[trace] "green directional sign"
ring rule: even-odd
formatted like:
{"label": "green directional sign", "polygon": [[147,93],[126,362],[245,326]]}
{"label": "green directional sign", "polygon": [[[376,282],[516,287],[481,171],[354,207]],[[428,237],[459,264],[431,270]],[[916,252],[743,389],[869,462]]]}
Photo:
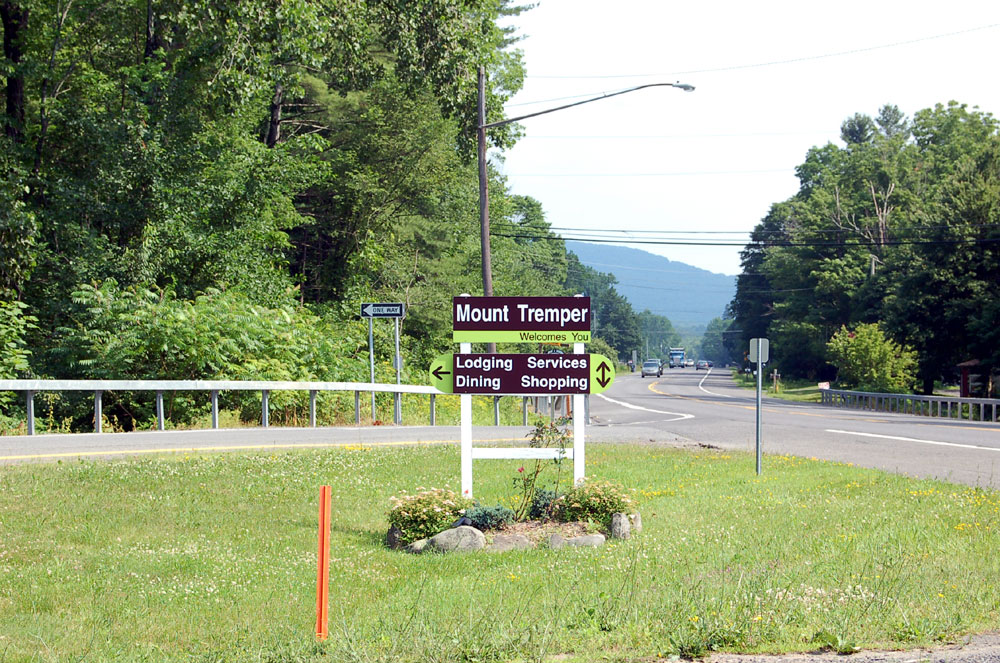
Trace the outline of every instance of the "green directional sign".
{"label": "green directional sign", "polygon": [[432,363],[429,372],[432,386],[444,393],[459,393],[501,395],[534,394],[587,394],[604,392],[611,384],[615,376],[614,362],[600,354],[446,354],[438,356]]}

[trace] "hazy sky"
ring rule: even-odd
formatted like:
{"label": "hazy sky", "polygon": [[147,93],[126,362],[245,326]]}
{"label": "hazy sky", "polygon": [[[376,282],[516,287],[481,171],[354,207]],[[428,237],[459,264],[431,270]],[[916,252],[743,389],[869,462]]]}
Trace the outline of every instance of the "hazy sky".
{"label": "hazy sky", "polygon": [[[605,237],[622,238],[621,230],[637,231],[631,238],[745,242],[748,233],[773,204],[798,191],[794,170],[811,146],[838,143],[841,121],[859,111],[874,116],[882,105],[892,102],[909,117],[917,110],[954,100],[1000,115],[1000,3],[959,0],[948,2],[807,2],[660,2],[652,0],[540,0],[537,7],[512,20],[519,30],[528,73],[523,89],[506,108],[508,118],[647,83],[680,81],[698,87],[693,93],[665,87],[648,89],[523,121],[524,136],[499,165],[514,193],[533,196],[542,202],[549,222],[557,229],[587,229]],[[634,244],[640,248],[716,272],[739,273],[739,247],[705,247]],[[663,235],[691,231],[734,231],[738,234]],[[564,236],[580,237],[582,233],[560,230]]]}

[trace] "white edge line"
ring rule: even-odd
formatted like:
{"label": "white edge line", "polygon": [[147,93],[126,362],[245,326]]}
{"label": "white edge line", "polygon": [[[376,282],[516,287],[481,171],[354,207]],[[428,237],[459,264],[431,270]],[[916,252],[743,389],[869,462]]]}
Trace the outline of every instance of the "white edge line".
{"label": "white edge line", "polygon": [[956,443],[928,440],[899,436],[895,436],[831,429],[826,429],[826,432],[833,433],[874,438],[895,440],[919,443],[923,444],[954,447],[972,449],[994,451],[1000,451],[1000,448],[986,446]]}
{"label": "white edge line", "polygon": [[608,397],[603,394],[595,394],[599,397],[611,403],[616,404],[631,409],[661,414],[673,415],[676,418],[672,419],[664,420],[666,422],[676,421],[694,418],[694,415],[658,410],[653,409],[631,404]]}
{"label": "white edge line", "polygon": [[729,395],[712,392],[706,389],[702,386],[704,382],[709,376],[714,368],[709,368],[708,371],[698,384],[698,388],[705,393],[715,396],[727,398],[733,397]]}

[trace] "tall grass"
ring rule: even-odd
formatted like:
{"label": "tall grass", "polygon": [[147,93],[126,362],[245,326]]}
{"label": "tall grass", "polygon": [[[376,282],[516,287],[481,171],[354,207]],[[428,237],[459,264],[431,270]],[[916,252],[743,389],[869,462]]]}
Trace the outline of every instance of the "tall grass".
{"label": "tall grass", "polygon": [[[591,445],[587,473],[634,488],[646,530],[632,541],[612,541],[601,548],[439,556],[411,556],[382,547],[389,496],[402,490],[458,484],[459,456],[456,447],[363,448],[278,454],[189,455],[122,461],[0,467],[0,661],[537,661],[555,653],[582,662],[599,650],[622,658],[701,654],[712,650],[768,652],[830,648],[917,646],[996,627],[1000,607],[1000,556],[996,556],[1000,497],[994,492],[786,456],[769,456],[764,477],[754,477],[752,456],[649,447]],[[332,484],[331,641],[313,642],[318,485]],[[477,461],[476,494],[486,504],[512,498],[517,461]]]}

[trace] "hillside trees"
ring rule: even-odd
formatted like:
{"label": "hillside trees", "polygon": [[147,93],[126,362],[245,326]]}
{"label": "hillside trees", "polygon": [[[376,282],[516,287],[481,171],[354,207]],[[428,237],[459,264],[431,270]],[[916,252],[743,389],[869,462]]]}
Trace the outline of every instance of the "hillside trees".
{"label": "hillside trees", "polygon": [[920,111],[908,122],[894,105],[884,107],[875,120],[857,115],[846,121],[841,131],[847,145],[812,148],[798,171],[800,190],[792,199],[776,204],[755,231],[743,255],[743,270],[730,311],[741,334],[739,345],[760,334],[771,337],[778,369],[789,376],[829,378],[831,369],[825,362],[825,345],[838,328],[883,321],[885,331],[896,341],[911,344],[918,350],[922,390],[929,392],[935,379],[951,375],[958,361],[990,353],[975,341],[975,330],[996,322],[987,293],[997,281],[997,123],[991,116],[955,103]]}

